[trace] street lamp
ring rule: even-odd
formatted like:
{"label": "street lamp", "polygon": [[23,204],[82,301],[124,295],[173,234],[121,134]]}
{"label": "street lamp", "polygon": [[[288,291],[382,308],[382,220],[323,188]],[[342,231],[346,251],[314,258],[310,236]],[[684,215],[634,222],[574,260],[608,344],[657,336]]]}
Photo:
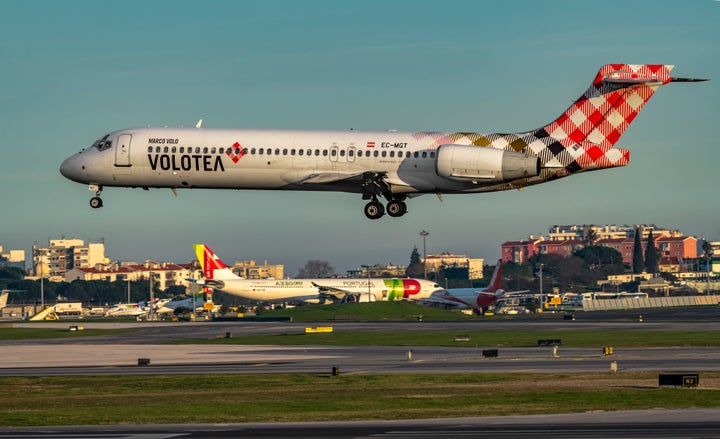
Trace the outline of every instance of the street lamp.
{"label": "street lamp", "polygon": [[540,306],[542,311],[544,308],[544,303],[543,286],[542,284],[543,276],[542,272],[544,265],[543,263],[539,263],[535,265],[539,270],[539,280],[540,302]]}
{"label": "street lamp", "polygon": [[426,238],[429,234],[427,231],[423,230],[420,233],[423,239],[423,261],[424,279],[427,279],[427,273],[426,260],[427,256],[426,247]]}
{"label": "street lamp", "polygon": [[367,299],[369,303],[370,299],[371,293],[371,282],[370,277],[371,279],[370,269],[370,265],[362,265],[361,267],[365,268],[366,269],[367,277],[367,283],[368,295]]}

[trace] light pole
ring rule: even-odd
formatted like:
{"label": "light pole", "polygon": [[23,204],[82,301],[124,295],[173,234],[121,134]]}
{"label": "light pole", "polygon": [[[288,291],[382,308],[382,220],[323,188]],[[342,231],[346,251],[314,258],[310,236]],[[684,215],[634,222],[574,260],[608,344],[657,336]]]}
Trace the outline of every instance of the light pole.
{"label": "light pole", "polygon": [[429,234],[427,231],[423,230],[420,233],[423,239],[423,261],[424,279],[427,279],[427,273],[426,260],[427,256],[426,247],[426,238]]}
{"label": "light pole", "polygon": [[543,279],[543,275],[542,272],[544,265],[543,263],[539,263],[536,265],[539,270],[539,280],[540,302],[540,307],[542,311],[544,308],[544,302],[543,287],[542,283]]}
{"label": "light pole", "polygon": [[365,268],[366,269],[367,277],[367,283],[368,295],[368,299],[367,297],[368,303],[371,299],[370,300],[371,292],[371,283],[370,266],[368,265],[362,265],[361,267]]}

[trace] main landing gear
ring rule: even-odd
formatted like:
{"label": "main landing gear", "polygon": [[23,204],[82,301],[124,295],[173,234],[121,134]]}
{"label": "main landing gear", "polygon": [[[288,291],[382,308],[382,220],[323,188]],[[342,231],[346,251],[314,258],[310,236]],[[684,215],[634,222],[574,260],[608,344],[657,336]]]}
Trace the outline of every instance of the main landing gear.
{"label": "main landing gear", "polygon": [[386,209],[377,199],[374,195],[372,201],[365,205],[364,212],[369,219],[379,219],[387,212],[392,217],[399,217],[403,215],[407,212],[407,206],[405,202],[400,199],[396,198],[389,201]]}
{"label": "main landing gear", "polygon": [[101,198],[100,199],[100,194],[102,191],[102,186],[94,185],[89,185],[89,189],[92,191],[95,191],[95,197],[91,198],[90,203],[90,205],[94,210],[103,206],[103,202]]}
{"label": "main landing gear", "polygon": [[[362,177],[363,200],[372,200],[364,206],[364,214],[370,219],[380,219],[386,212],[393,217],[399,217],[403,215],[407,212],[407,206],[404,201],[406,196],[393,194],[390,186],[385,179],[388,175],[384,172],[365,172]],[[378,196],[383,196],[388,200],[387,209],[378,200]]]}

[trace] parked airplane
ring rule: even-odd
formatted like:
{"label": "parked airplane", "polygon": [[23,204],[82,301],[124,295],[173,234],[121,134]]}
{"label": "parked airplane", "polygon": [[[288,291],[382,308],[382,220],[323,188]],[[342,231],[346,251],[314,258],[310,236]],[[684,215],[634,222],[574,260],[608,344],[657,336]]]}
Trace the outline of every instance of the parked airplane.
{"label": "parked airplane", "polygon": [[205,277],[198,284],[250,300],[266,302],[303,302],[308,303],[345,302],[368,302],[386,300],[415,300],[428,297],[434,292],[443,289],[440,285],[427,280],[415,279],[246,279],[236,276],[206,244],[195,244],[195,250]]}
{"label": "parked airplane", "polygon": [[[205,294],[199,293],[194,295],[196,297],[191,296],[184,299],[171,300],[157,307],[155,311],[158,314],[170,314],[174,313],[176,309],[181,308],[198,311],[204,311],[206,308]],[[212,309],[216,309],[212,302],[207,302],[208,305],[212,305]]]}
{"label": "parked airplane", "polygon": [[[538,129],[514,134],[465,132],[319,131],[203,129],[200,120],[195,128],[134,128],[111,132],[98,139],[93,145],[70,157],[61,164],[60,171],[68,179],[88,185],[95,194],[89,204],[96,209],[103,205],[100,195],[104,187],[170,188],[175,192],[179,188],[254,189],[339,191],[362,194],[362,200],[370,200],[363,209],[367,218],[378,219],[386,213],[396,218],[407,212],[405,200],[410,197],[431,193],[438,194],[471,193],[519,189],[581,172],[628,165],[629,150],[613,147],[658,87],[673,82],[702,81],[697,79],[670,77],[671,65],[644,65],[610,64],[601,68],[586,91],[556,120]],[[378,200],[381,196],[387,200],[387,208]]]}
{"label": "parked airplane", "polygon": [[449,309],[471,309],[480,314],[486,312],[489,306],[507,295],[526,293],[526,291],[507,292],[501,289],[502,273],[502,260],[497,263],[489,285],[483,289],[473,288],[465,288],[449,289],[432,293],[429,298],[422,300],[421,303],[430,305],[443,307]]}
{"label": "parked airplane", "polygon": [[105,314],[106,317],[135,316],[139,316],[142,315],[147,314],[150,309],[146,302],[139,302],[135,303],[119,303],[114,305],[107,310]]}
{"label": "parked airplane", "polygon": [[24,292],[25,290],[4,289],[0,291],[0,310],[6,307],[9,296],[9,293],[14,292]]}

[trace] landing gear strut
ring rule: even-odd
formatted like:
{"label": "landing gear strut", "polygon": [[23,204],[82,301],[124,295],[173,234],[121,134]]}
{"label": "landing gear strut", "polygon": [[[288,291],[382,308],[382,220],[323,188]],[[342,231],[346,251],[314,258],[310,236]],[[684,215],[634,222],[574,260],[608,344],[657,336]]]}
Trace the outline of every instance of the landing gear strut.
{"label": "landing gear strut", "polygon": [[102,190],[102,186],[94,185],[90,185],[88,189],[96,191],[95,192],[95,197],[91,198],[90,202],[90,206],[95,209],[99,208],[103,206],[103,202],[101,198],[100,199],[100,194]]}

